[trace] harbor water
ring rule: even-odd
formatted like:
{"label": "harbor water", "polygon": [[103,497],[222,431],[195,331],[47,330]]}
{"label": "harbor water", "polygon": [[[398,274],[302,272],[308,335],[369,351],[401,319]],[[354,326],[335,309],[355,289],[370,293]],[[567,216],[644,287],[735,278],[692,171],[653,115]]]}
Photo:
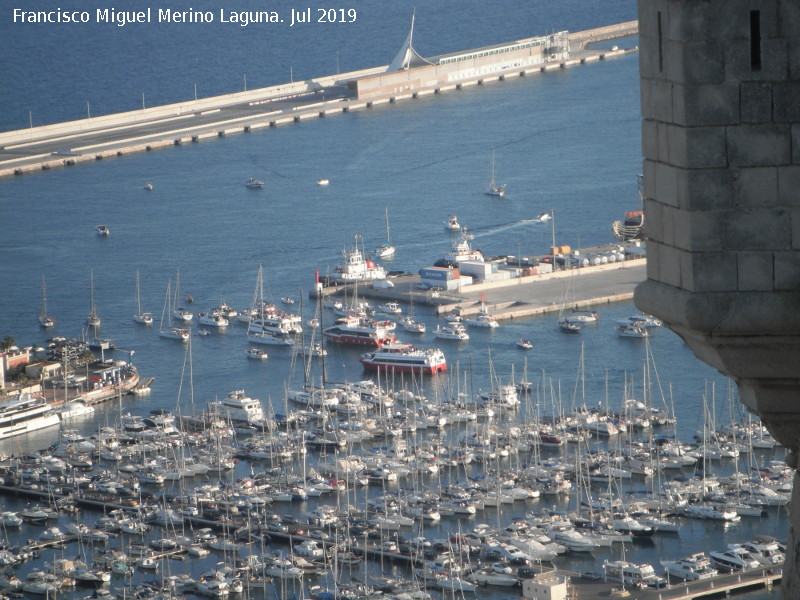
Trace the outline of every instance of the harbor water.
{"label": "harbor water", "polygon": [[[0,179],[0,338],[11,335],[18,345],[44,346],[49,335],[80,337],[90,306],[90,271],[94,278],[94,298],[103,321],[100,334],[116,341],[115,358],[131,359],[144,377],[155,377],[151,394],[98,405],[94,417],[69,424],[85,436],[118,420],[121,413],[145,414],[158,408],[188,413],[241,388],[277,412],[286,412],[285,389],[302,387],[307,375],[290,348],[267,346],[267,361],[247,360],[245,329],[240,323],[202,337],[193,324],[190,364],[184,345],[157,336],[167,285],[180,277],[180,299],[191,293],[195,313],[225,302],[239,309],[252,306],[259,264],[263,266],[265,299],[275,302],[290,295],[307,322],[316,312],[308,296],[316,273],[328,274],[356,240],[369,251],[386,241],[386,208],[396,255],[382,264],[389,270],[415,272],[444,256],[453,243],[442,222],[452,213],[476,235],[471,244],[488,256],[546,254],[553,240],[551,227],[533,222],[537,215],[553,210],[556,244],[583,247],[612,242],[611,222],[640,207],[636,180],[642,166],[637,53],[615,59],[243,135],[14,178]],[[0,31],[14,49],[8,81],[0,90],[0,129],[86,117],[86,101],[97,114],[138,108],[143,91],[147,106],[193,97],[194,82],[202,95],[238,91],[246,79],[249,88],[389,63],[407,33],[412,3],[384,5],[358,1],[359,23],[298,31],[215,25],[47,28],[42,38],[4,21]],[[413,306],[415,317],[429,326],[425,335],[398,334],[404,340],[445,350],[449,371],[424,381],[394,381],[394,385],[417,385],[432,398],[490,390],[493,384],[525,378],[554,392],[563,407],[620,407],[626,389],[641,398],[645,367],[659,372],[650,390],[654,404],[677,415],[676,436],[687,442],[704,424],[704,406],[713,407],[717,425],[746,418],[729,381],[697,360],[677,336],[662,327],[651,336],[649,362],[643,340],[618,337],[614,322],[637,312],[630,302],[599,307],[600,320],[573,337],[559,331],[555,316],[508,321],[495,329],[471,329],[469,342],[435,340],[431,332],[440,320],[426,306]],[[487,16],[485,3],[447,1],[416,9],[415,45],[423,55],[435,55],[564,29],[577,30],[635,19],[634,1],[544,3],[503,0]],[[748,540],[760,533],[786,538],[786,511],[782,509],[726,527],[688,519],[679,534],[628,547],[626,559],[653,563]],[[494,525],[535,510],[573,508],[576,501],[542,499],[468,519],[449,519],[425,536],[436,538],[486,522]],[[366,379],[358,360],[361,350],[331,345],[324,369],[330,382]],[[57,433],[51,429],[3,442],[0,452],[19,455],[51,446]],[[599,570],[603,561],[621,559],[617,548],[559,560],[558,565],[578,572]],[[48,52],[86,37],[89,50],[56,67],[45,64]],[[142,308],[155,316],[153,327],[134,324],[136,271],[140,275]],[[48,312],[58,320],[52,331],[38,328],[42,276],[46,278]],[[494,153],[496,178],[508,187],[503,200],[484,195]],[[222,558],[212,556],[201,564],[175,563],[172,572],[196,572]],[[316,504],[276,506],[275,512],[301,515]],[[780,597],[777,591],[739,595],[749,600]],[[262,467],[241,461],[231,478]],[[370,569],[403,572],[404,565],[386,562]],[[263,189],[247,189],[243,183],[251,176],[265,181]],[[316,384],[323,377],[318,361],[309,373]],[[472,471],[448,474],[453,480],[481,475]],[[515,341],[530,338],[534,348],[521,351]],[[520,412],[532,411],[539,395],[533,394]],[[732,462],[714,467],[726,475],[736,468]],[[108,225],[110,236],[97,236],[96,224]],[[25,524],[21,537],[36,537],[36,530]],[[631,48],[637,39],[607,42]],[[321,314],[323,326],[334,320],[328,309]],[[11,498],[9,511],[25,502]],[[32,77],[33,64],[46,72]]]}

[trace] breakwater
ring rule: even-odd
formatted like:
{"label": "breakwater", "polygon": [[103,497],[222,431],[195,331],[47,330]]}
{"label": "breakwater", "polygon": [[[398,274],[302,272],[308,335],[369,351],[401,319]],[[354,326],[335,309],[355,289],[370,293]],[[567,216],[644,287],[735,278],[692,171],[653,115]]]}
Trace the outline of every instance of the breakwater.
{"label": "breakwater", "polygon": [[[556,58],[538,64],[516,67],[502,63],[495,71],[483,63],[494,58],[483,56],[468,59],[485,61],[473,69],[461,68],[458,75],[444,83],[438,79],[415,79],[406,75],[415,73],[415,67],[402,72],[406,80],[399,87],[377,88],[361,82],[376,82],[376,76],[386,73],[388,65],[208,98],[32,128],[0,133],[0,177],[22,174],[120,157],[130,154],[177,146],[355,111],[470,87],[572,67],[623,55],[637,49],[585,50],[588,43],[637,34],[636,21],[568,34],[569,44],[577,46],[577,50],[558,53]],[[468,56],[476,51],[464,51],[457,56]]]}

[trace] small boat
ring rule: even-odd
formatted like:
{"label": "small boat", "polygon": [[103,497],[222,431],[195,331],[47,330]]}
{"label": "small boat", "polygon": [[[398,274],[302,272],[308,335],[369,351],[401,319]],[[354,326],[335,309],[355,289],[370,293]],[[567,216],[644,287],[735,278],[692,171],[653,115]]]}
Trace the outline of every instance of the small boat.
{"label": "small boat", "polygon": [[378,305],[377,309],[381,312],[391,314],[401,314],[402,310],[397,302],[388,302]]}
{"label": "small boat", "polygon": [[186,303],[190,304],[193,303],[193,297],[191,294],[187,294],[185,298]]}
{"label": "small boat", "polygon": [[329,185],[330,181],[326,178],[321,178],[316,181],[318,186],[322,186],[324,187]]}
{"label": "small boat", "polygon": [[297,349],[297,354],[308,357],[320,357],[327,356],[327,351],[321,344],[315,343],[309,345],[305,345]]}
{"label": "small boat", "polygon": [[412,316],[407,316],[399,320],[405,330],[412,333],[426,333],[426,327],[425,323],[415,321]]}
{"label": "small boat", "polygon": [[198,328],[198,335],[203,336],[208,336],[210,335],[210,331],[209,330],[204,328],[200,328],[199,330]]}
{"label": "small boat", "polygon": [[259,189],[264,187],[264,181],[254,178],[249,178],[245,184],[246,187],[252,189]]}
{"label": "small boat", "polygon": [[56,320],[51,316],[47,315],[46,298],[46,288],[44,275],[43,274],[42,279],[41,306],[40,313],[38,320],[41,326],[41,327],[48,328],[55,326]]}
{"label": "small boat", "polygon": [[526,339],[521,339],[517,340],[516,345],[520,348],[528,350],[533,348],[533,344],[528,340]]}
{"label": "small boat", "polygon": [[499,197],[501,198],[504,197],[506,185],[504,184],[497,184],[495,180],[495,163],[494,152],[492,153],[491,172],[490,181],[487,189],[485,193],[490,196]]}
{"label": "small boat", "polygon": [[264,360],[268,358],[268,354],[263,350],[259,348],[254,348],[250,347],[246,352],[247,357],[252,359],[259,360]]}
{"label": "small boat", "polygon": [[391,243],[388,216],[388,206],[386,209],[386,221],[387,241],[379,247],[375,249],[375,253],[378,258],[388,258],[394,256],[396,249]]}
{"label": "small boat", "polygon": [[144,189],[147,191],[152,191],[153,189],[153,184],[150,182],[146,182],[144,186]]}
{"label": "small boat", "polygon": [[617,327],[617,331],[618,335],[622,337],[626,337],[643,338],[649,336],[649,331],[644,327],[637,324],[629,324],[625,325],[621,325]]}
{"label": "small boat", "polygon": [[540,214],[539,214],[537,218],[536,219],[537,222],[541,223],[545,223],[549,221],[551,217],[550,213],[545,212]]}
{"label": "small boat", "polygon": [[281,298],[281,300],[284,304],[291,305],[295,304],[295,300],[291,297],[289,296],[285,296]]}
{"label": "small boat", "polygon": [[563,318],[558,321],[558,324],[562,331],[569,333],[579,333],[581,329],[581,325],[566,318]]}
{"label": "small boat", "polygon": [[442,326],[438,326],[434,331],[434,335],[436,338],[452,340],[465,341],[469,339],[469,336],[464,327],[464,326],[459,323],[449,323],[448,325]]}
{"label": "small boat", "polygon": [[101,224],[100,225],[96,225],[95,230],[96,228],[97,233],[99,236],[106,237],[110,235],[110,231],[107,225]]}
{"label": "small boat", "polygon": [[450,215],[444,222],[444,226],[447,231],[454,232],[461,232],[462,228],[458,221],[457,215]]}

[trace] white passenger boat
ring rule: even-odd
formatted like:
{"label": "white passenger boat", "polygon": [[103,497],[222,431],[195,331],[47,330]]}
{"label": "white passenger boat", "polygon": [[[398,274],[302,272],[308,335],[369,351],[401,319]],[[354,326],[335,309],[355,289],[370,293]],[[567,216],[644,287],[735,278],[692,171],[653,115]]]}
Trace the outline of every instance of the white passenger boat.
{"label": "white passenger boat", "polygon": [[443,352],[438,349],[418,349],[409,344],[385,344],[378,351],[362,354],[360,361],[365,368],[380,371],[407,372],[429,374],[446,371],[447,367],[446,359]]}
{"label": "white passenger boat", "polygon": [[391,314],[401,314],[402,310],[400,306],[397,302],[387,302],[382,304],[378,305],[377,310],[384,313]]}

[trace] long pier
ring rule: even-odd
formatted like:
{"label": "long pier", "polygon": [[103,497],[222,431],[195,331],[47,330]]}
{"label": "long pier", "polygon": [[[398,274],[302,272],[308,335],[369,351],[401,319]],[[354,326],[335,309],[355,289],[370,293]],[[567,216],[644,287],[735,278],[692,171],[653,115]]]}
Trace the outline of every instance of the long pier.
{"label": "long pier", "polygon": [[586,50],[587,44],[638,34],[638,22],[634,21],[569,34],[570,57],[516,69],[508,68],[489,74],[466,76],[452,83],[427,86],[411,82],[399,92],[387,91],[361,98],[355,91],[358,81],[385,73],[388,67],[384,66],[197,100],[0,133],[0,177],[18,175],[119,157],[134,153],[187,144],[350,112],[470,87],[572,67],[623,55],[638,49]]}

